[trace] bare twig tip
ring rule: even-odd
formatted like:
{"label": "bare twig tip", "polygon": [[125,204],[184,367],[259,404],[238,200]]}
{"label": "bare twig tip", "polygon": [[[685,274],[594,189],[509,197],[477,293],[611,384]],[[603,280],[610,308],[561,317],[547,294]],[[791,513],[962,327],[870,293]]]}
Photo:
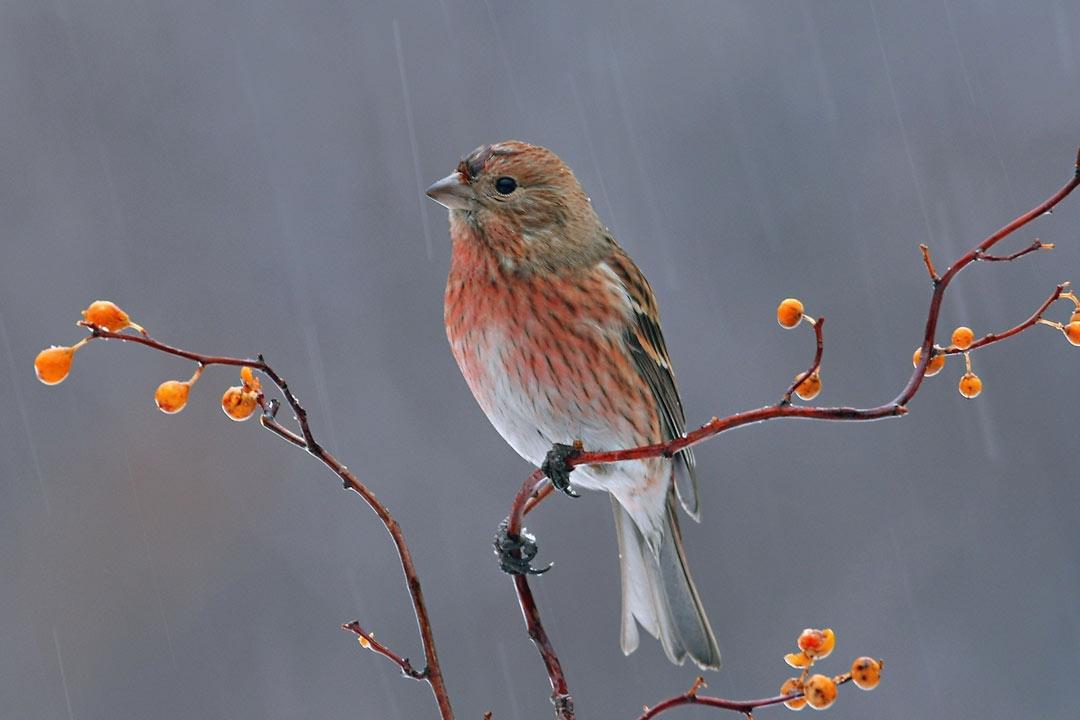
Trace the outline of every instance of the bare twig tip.
{"label": "bare twig tip", "polygon": [[931,280],[936,284],[940,279],[932,261],[929,249],[927,244],[922,243],[918,246],[922,254],[923,260]]}

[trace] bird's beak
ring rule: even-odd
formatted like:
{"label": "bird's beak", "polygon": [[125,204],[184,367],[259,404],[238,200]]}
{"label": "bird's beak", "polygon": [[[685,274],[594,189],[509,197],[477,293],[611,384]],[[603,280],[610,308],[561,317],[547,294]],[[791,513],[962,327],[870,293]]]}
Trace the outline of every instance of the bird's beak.
{"label": "bird's beak", "polygon": [[426,195],[435,201],[449,209],[458,209],[465,210],[471,208],[474,198],[473,192],[465,182],[460,172],[456,171],[431,185],[426,191]]}

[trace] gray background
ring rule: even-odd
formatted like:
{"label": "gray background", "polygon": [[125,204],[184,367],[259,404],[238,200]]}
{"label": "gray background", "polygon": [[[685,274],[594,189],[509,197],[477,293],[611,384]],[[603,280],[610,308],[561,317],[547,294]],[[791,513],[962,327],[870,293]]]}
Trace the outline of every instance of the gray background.
{"label": "gray background", "polygon": [[[216,404],[233,371],[209,371],[181,416],[163,417],[150,400],[159,381],[190,374],[190,364],[128,346],[92,344],[59,389],[36,383],[30,365],[40,347],[80,337],[73,323],[90,299],[113,298],[162,339],[207,352],[267,353],[309,403],[317,433],[374,488],[401,520],[421,567],[450,688],[460,717],[549,718],[546,680],[488,544],[527,468],[493,431],[471,398],[446,348],[440,306],[449,253],[445,213],[419,192],[477,144],[515,136],[554,147],[576,170],[605,219],[654,283],[691,422],[771,402],[811,355],[810,333],[780,331],[772,315],[778,299],[794,294],[829,319],[822,402],[873,404],[890,399],[908,376],[929,289],[915,246],[928,240],[941,264],[1066,181],[1080,136],[1080,12],[1071,2],[738,3],[251,2],[5,2],[0,5],[0,655],[0,718],[434,718],[429,694],[336,628],[356,616],[396,649],[418,658],[419,644],[390,545],[375,517],[310,459],[252,425],[226,422]],[[787,422],[737,430],[700,448],[705,522],[687,529],[690,558],[726,657],[709,690],[735,698],[771,695],[789,673],[780,658],[804,625],[833,625],[841,638],[829,671],[868,651],[888,659],[886,682],[875,694],[844,691],[831,717],[1076,717],[1075,662],[1080,645],[1075,412],[1078,350],[1040,328],[974,357],[987,391],[974,403],[957,395],[958,362],[927,384],[905,420],[853,426]],[[695,672],[669,666],[653,641],[625,660],[618,649],[616,555],[606,499],[554,500],[530,523],[555,570],[535,585],[583,718],[619,718],[687,687]],[[1000,330],[1026,317],[1061,279],[1080,280],[1080,196],[1011,241],[1016,249],[1038,236],[1060,248],[1009,266],[975,266],[946,300],[942,325]]]}

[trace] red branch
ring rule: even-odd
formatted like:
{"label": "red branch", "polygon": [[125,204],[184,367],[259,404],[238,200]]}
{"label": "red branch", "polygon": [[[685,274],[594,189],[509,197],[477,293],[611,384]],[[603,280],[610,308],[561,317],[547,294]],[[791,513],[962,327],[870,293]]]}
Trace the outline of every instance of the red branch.
{"label": "red branch", "polygon": [[[672,708],[684,705],[702,705],[749,715],[757,708],[775,705],[803,697],[803,691],[759,699],[742,701],[699,695],[697,690],[700,686],[700,682],[695,682],[694,686],[687,692],[681,695],[666,699],[647,709],[637,720],[649,720]],[[835,685],[840,686],[852,680],[850,672],[833,678]]]}
{"label": "red branch", "polygon": [[316,441],[310,427],[306,410],[292,392],[284,378],[273,369],[261,355],[256,359],[203,355],[171,346],[147,336],[113,332],[92,324],[80,323],[89,329],[91,338],[117,339],[123,342],[144,345],[160,352],[194,361],[202,366],[217,365],[248,367],[261,372],[278,387],[292,411],[300,430],[299,434],[283,426],[276,418],[278,402],[259,397],[264,410],[261,420],[263,426],[316,458],[340,478],[345,488],[358,494],[378,516],[393,540],[410,595],[423,646],[426,666],[422,671],[415,671],[409,662],[373,639],[354,621],[343,627],[367,639],[373,649],[398,664],[407,676],[427,682],[434,694],[442,720],[452,720],[453,713],[436,651],[433,631],[415,564],[398,522],[367,486],[360,482],[357,476]]}
{"label": "red branch", "polygon": [[[1069,287],[1069,283],[1063,283],[1057,286],[1055,290],[1041,306],[1025,321],[1007,330],[997,333],[989,333],[975,341],[965,350],[969,352],[1006,339],[1019,333],[1039,323],[1043,315],[1050,306],[1064,295]],[[957,354],[965,351],[955,347],[936,349],[937,354]]]}
{"label": "red branch", "polygon": [[556,652],[541,622],[539,611],[525,575],[514,575],[515,588],[526,624],[529,636],[539,651],[544,662],[552,688],[551,700],[555,707],[557,720],[574,720],[575,714],[573,702],[566,679]]}
{"label": "red branch", "polygon": [[811,377],[820,370],[823,354],[823,329],[824,317],[818,317],[812,324],[815,334],[816,349],[814,358],[810,367],[808,370],[798,375],[785,392],[781,399],[780,404],[789,404],[791,401],[791,396],[804,380]]}
{"label": "red branch", "polygon": [[1041,249],[1045,249],[1050,250],[1054,248],[1054,244],[1048,244],[1036,239],[1032,244],[1025,248],[1009,255],[993,255],[980,252],[976,257],[976,261],[1001,262],[1007,262],[1015,260],[1023,256]]}
{"label": "red branch", "polygon": [[404,675],[416,680],[425,680],[428,674],[427,669],[419,671],[414,669],[409,659],[399,655],[386,646],[376,640],[372,633],[363,629],[358,622],[354,620],[341,626],[342,629],[352,632],[357,636],[362,646],[384,656],[399,667]]}
{"label": "red branch", "polygon": [[[924,263],[933,283],[933,287],[920,348],[920,360],[904,386],[892,400],[870,408],[806,406],[790,404],[790,398],[794,385],[776,404],[713,419],[683,437],[664,442],[620,450],[576,452],[565,459],[566,468],[663,456],[667,457],[726,431],[745,425],[781,418],[794,418],[835,421],[870,421],[905,415],[908,411],[907,405],[920,389],[930,359],[945,290],[960,271],[972,263],[981,260],[1007,260],[1019,257],[1045,246],[1040,242],[1010,256],[993,256],[986,253],[1003,239],[1050,211],[1080,184],[1080,150],[1078,150],[1073,177],[1048,199],[1000,228],[954,262],[939,276],[925,244],[920,246]],[[573,720],[572,703],[557,654],[547,637],[525,576],[514,576],[514,583],[529,631],[544,661],[553,691],[553,698],[562,697],[572,710],[556,716],[560,720]],[[521,534],[525,515],[552,493],[549,481],[538,469],[528,477],[515,497],[507,523],[507,531],[512,537]],[[972,344],[969,350],[988,345],[1019,333],[1037,323],[1047,308],[1062,295],[1067,285],[1061,285],[1027,321],[1003,333],[989,335]],[[819,366],[822,347],[821,325],[815,327],[818,346],[811,372]],[[673,699],[668,707],[688,703],[708,704],[696,695],[694,699]],[[773,703],[782,702],[784,698],[772,698]]]}

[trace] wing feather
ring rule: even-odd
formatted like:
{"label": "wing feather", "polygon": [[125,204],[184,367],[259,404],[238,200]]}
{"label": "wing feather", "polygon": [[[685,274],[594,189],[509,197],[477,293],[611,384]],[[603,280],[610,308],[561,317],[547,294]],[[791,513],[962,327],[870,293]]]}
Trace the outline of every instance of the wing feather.
{"label": "wing feather", "polygon": [[[659,408],[665,441],[680,437],[685,433],[686,422],[684,409],[678,391],[666,344],[660,327],[658,306],[647,280],[629,257],[615,244],[615,253],[608,261],[609,266],[622,283],[631,303],[633,311],[633,320],[626,330],[625,338],[638,371],[650,388]],[[699,497],[695,458],[691,449],[685,449],[674,456],[676,494],[684,510],[695,520],[700,520]]]}

